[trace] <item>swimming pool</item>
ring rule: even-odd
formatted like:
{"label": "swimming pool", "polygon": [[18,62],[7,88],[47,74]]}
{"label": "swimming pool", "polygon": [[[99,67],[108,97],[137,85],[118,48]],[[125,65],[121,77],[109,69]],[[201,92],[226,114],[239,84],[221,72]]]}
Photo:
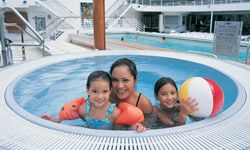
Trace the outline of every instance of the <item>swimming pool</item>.
{"label": "swimming pool", "polygon": [[[126,42],[138,44],[143,45],[153,46],[154,47],[165,48],[169,50],[174,50],[179,51],[186,52],[190,51],[207,53],[209,54],[213,54],[213,46],[211,42],[192,40],[181,39],[166,37],[164,41],[161,40],[162,36],[151,35],[147,35],[136,33],[121,33],[113,34],[115,33],[111,34],[106,34],[107,39],[118,40],[116,41],[121,41],[121,38],[123,38],[123,41]],[[240,49],[238,56],[238,61],[243,62],[245,62],[246,57],[246,53],[247,47],[245,46],[241,46]],[[235,60],[235,58],[224,56],[217,56],[220,58],[231,60]],[[248,59],[250,59],[250,55],[249,54]]]}
{"label": "swimming pool", "polygon": [[[126,150],[131,149],[137,150],[138,149],[213,149],[241,149],[249,147],[250,143],[250,127],[249,129],[250,122],[249,118],[250,112],[249,99],[250,89],[249,80],[250,68],[240,64],[206,57],[181,53],[156,51],[127,51],[116,50],[112,51],[106,51],[61,55],[43,58],[43,59],[20,64],[15,66],[8,67],[0,72],[1,85],[0,92],[0,120],[1,124],[0,129],[0,147],[11,149],[101,149],[122,149]],[[109,57],[111,55],[121,57],[124,55],[135,55],[163,57],[197,63],[217,70],[234,81],[238,92],[235,102],[218,116],[187,125],[170,128],[153,130],[149,130],[145,133],[139,134],[133,131],[128,131],[96,130],[75,126],[70,126],[47,121],[28,112],[19,106],[14,99],[13,94],[14,85],[21,78],[36,70],[65,61],[78,60],[81,58],[87,58],[101,56],[105,56]]]}
{"label": "swimming pool", "polygon": [[[230,107],[235,101],[238,92],[235,83],[228,77],[224,74],[210,67],[188,61],[163,57],[149,56],[131,55],[115,56],[109,55],[111,56],[99,56],[87,58],[73,60],[62,62],[44,67],[27,74],[19,80],[17,82],[14,87],[13,92],[14,98],[20,106],[29,112],[37,116],[49,113],[56,117],[58,116],[58,112],[63,104],[75,98],[84,96],[86,99],[87,95],[85,91],[87,78],[90,73],[96,70],[102,70],[109,71],[111,64],[117,59],[123,57],[129,58],[135,61],[138,69],[138,78],[139,78],[136,89],[146,95],[155,106],[159,102],[154,98],[153,89],[155,81],[163,76],[168,76],[173,78],[176,82],[178,87],[187,79],[191,77],[198,76],[213,79],[222,87],[225,97],[225,103],[222,111],[223,111]],[[78,125],[83,125],[83,121],[81,119],[74,121],[64,121],[65,124]]]}

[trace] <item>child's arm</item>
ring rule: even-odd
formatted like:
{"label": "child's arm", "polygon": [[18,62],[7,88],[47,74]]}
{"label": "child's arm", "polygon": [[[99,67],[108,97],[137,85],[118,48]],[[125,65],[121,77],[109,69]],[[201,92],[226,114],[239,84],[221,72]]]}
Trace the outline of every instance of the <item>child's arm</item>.
{"label": "child's arm", "polygon": [[180,111],[178,120],[179,124],[178,122],[179,125],[185,124],[186,117],[192,113],[198,110],[198,102],[196,100],[189,97],[187,99],[183,101],[182,99],[180,102]]}
{"label": "child's arm", "polygon": [[[48,114],[41,116],[41,118],[55,122],[59,123],[63,121],[64,120],[71,120],[78,119],[80,117],[84,120],[85,120],[84,117],[85,116],[83,112],[79,112],[83,109],[85,113],[85,111],[85,101],[83,97],[79,98],[77,98],[71,101],[64,104],[60,110],[58,118],[55,118]],[[84,106],[84,108],[82,108],[83,106]],[[79,109],[80,107],[81,107],[81,109]]]}
{"label": "child's arm", "polygon": [[79,108],[78,112],[81,119],[85,121],[86,111],[86,103],[84,104],[79,107]]}
{"label": "child's arm", "polygon": [[166,125],[170,126],[174,126],[175,125],[174,121],[161,112],[158,108],[154,108],[154,111],[161,121]]}
{"label": "child's arm", "polygon": [[58,117],[59,118],[55,118],[48,114],[44,114],[46,115],[42,115],[41,118],[52,121],[53,122],[59,123],[63,121],[63,120]]}

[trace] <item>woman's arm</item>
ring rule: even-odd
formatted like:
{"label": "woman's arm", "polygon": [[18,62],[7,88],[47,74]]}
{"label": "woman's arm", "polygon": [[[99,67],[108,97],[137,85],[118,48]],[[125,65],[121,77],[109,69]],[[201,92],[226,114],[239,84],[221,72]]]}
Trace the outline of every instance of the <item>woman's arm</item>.
{"label": "woman's arm", "polygon": [[143,95],[142,94],[138,104],[138,108],[140,108],[145,115],[148,115],[152,113],[153,111],[153,107],[151,101],[145,96]]}

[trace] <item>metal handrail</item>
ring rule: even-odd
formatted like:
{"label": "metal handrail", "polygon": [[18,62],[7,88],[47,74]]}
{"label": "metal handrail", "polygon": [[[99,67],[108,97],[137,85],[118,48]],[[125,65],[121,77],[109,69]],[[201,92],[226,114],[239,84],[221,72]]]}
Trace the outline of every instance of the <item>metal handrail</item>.
{"label": "metal handrail", "polygon": [[198,54],[211,57],[216,58],[218,58],[217,55],[204,52],[200,52],[191,50],[188,50],[189,53]]}
{"label": "metal handrail", "polygon": [[[24,32],[28,35],[34,39],[38,42],[39,42],[39,40],[31,34],[18,25],[19,24],[13,23],[4,23],[5,26],[13,26],[17,28],[22,32]],[[14,42],[16,43],[10,43],[10,46],[41,46],[41,44],[37,44],[27,43],[18,43]],[[49,49],[46,45],[42,45],[47,49]]]}
{"label": "metal handrail", "polygon": [[5,11],[7,9],[9,9],[14,12],[17,16],[17,18],[18,16],[20,20],[21,19],[26,26],[37,36],[40,41],[41,44],[44,43],[44,40],[40,34],[30,25],[27,21],[14,7],[6,6],[1,10],[1,13]]}
{"label": "metal handrail", "polygon": [[9,27],[15,27],[19,29],[19,30],[24,32],[37,41],[40,42],[39,39],[38,39],[34,36],[25,30],[20,26],[16,23],[4,23],[4,26]]}
{"label": "metal handrail", "polygon": [[[1,16],[8,8],[10,10],[23,22],[30,30],[37,38],[35,38],[39,43],[39,44],[35,46],[42,46],[43,56],[45,56],[45,44],[44,46],[45,41],[41,35],[34,29],[22,15],[13,7],[9,6],[5,6],[0,12]],[[21,44],[23,45],[19,45],[22,46],[26,46],[25,44]],[[12,43],[11,45],[15,46],[16,45]],[[22,29],[21,29],[21,31],[26,31]],[[32,35],[31,37],[33,37]],[[30,45],[29,43],[28,45]]]}

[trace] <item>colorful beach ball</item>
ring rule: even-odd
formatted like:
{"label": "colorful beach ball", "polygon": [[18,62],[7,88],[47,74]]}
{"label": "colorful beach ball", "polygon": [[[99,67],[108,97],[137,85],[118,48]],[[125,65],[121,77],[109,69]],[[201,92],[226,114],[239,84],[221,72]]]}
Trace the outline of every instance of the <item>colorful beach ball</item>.
{"label": "colorful beach ball", "polygon": [[189,97],[194,98],[199,103],[198,108],[199,110],[193,113],[192,115],[196,117],[207,117],[216,115],[221,109],[223,107],[224,101],[224,96],[223,91],[221,88],[214,80],[206,78],[198,77],[193,77],[188,79],[182,84],[182,85],[179,92],[180,100],[184,100]]}

